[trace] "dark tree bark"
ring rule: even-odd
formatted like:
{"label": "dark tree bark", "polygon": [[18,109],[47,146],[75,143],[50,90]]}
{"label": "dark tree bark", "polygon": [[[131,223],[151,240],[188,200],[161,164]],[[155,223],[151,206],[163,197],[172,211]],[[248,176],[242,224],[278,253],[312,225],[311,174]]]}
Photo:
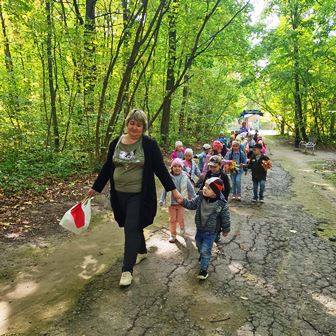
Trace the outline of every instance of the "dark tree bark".
{"label": "dark tree bark", "polygon": [[299,143],[301,138],[307,142],[308,138],[306,132],[306,128],[303,114],[302,103],[302,99],[300,85],[300,64],[299,45],[298,34],[297,30],[299,25],[300,19],[299,6],[298,2],[295,0],[290,4],[291,8],[291,24],[293,31],[292,37],[293,47],[293,69],[294,91],[295,117],[295,146],[299,148]]}
{"label": "dark tree bark", "polygon": [[54,62],[52,50],[52,19],[51,2],[50,0],[46,0],[46,5],[45,10],[46,8],[47,22],[47,37],[46,42],[48,65],[47,64],[48,72],[48,77],[50,97],[51,117],[53,127],[54,143],[54,147],[57,152],[60,148],[60,143],[59,134],[57,114],[56,107],[56,92],[54,83],[54,79],[53,62]]}
{"label": "dark tree bark", "polygon": [[95,54],[96,50],[95,45],[95,10],[96,0],[86,0],[86,11],[84,29],[84,111],[87,119],[88,129],[89,133],[89,123],[90,116],[94,115],[94,90],[96,83],[96,63]]}
{"label": "dark tree bark", "polygon": [[280,124],[280,133],[281,135],[285,135],[285,125],[286,125],[285,121],[285,117],[283,116],[282,116]]}
{"label": "dark tree bark", "polygon": [[179,136],[182,137],[183,137],[185,130],[185,119],[187,112],[187,108],[189,96],[189,82],[188,84],[189,79],[189,75],[187,73],[184,78],[184,83],[182,97],[181,108],[179,116]]}
{"label": "dark tree bark", "polygon": [[12,57],[10,49],[10,44],[7,33],[7,29],[5,20],[3,12],[2,2],[0,2],[0,16],[2,32],[3,36],[4,56],[5,65],[9,78],[8,88],[9,94],[8,96],[9,98],[7,105],[8,105],[8,115],[11,122],[13,126],[18,132],[18,144],[21,144],[22,140],[22,133],[19,119],[18,114],[20,110],[20,106],[19,102],[18,91],[16,80],[14,74],[14,69]]}
{"label": "dark tree bark", "polygon": [[171,109],[172,95],[168,93],[173,92],[175,83],[175,74],[176,52],[176,37],[177,39],[176,26],[177,21],[179,6],[179,0],[173,0],[171,6],[169,14],[168,39],[168,57],[167,61],[166,82],[165,89],[166,95],[169,94],[168,98],[164,102],[162,110],[162,115],[160,131],[161,131],[161,141],[166,147],[168,144],[168,140]]}

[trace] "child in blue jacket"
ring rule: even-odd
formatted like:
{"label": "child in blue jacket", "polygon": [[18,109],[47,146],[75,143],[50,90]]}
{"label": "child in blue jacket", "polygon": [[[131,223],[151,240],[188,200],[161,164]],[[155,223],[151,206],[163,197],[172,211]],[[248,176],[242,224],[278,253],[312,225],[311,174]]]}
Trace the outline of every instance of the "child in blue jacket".
{"label": "child in blue jacket", "polygon": [[185,198],[179,200],[183,207],[192,210],[196,210],[195,219],[196,229],[197,227],[195,239],[199,254],[199,260],[200,268],[198,276],[198,279],[204,280],[208,278],[208,269],[211,258],[213,244],[220,226],[223,236],[227,236],[230,230],[230,217],[228,205],[222,193],[224,185],[222,180],[216,177],[213,177],[207,180],[204,187],[196,197],[191,200]]}

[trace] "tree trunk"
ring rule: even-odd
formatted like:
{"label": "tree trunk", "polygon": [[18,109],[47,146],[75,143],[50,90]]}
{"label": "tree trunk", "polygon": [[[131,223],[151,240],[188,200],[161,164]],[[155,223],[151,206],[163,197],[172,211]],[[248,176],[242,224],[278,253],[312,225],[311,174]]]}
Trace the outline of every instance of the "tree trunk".
{"label": "tree trunk", "polygon": [[185,119],[188,101],[189,95],[189,82],[188,84],[189,77],[187,73],[184,78],[184,83],[182,99],[181,108],[179,116],[179,136],[182,137],[183,137],[185,129]]}
{"label": "tree trunk", "polygon": [[90,119],[94,114],[94,90],[96,83],[96,65],[95,54],[96,50],[95,45],[95,10],[96,0],[86,0],[86,12],[84,28],[84,91],[84,112],[87,120],[88,134],[88,139],[90,142]]}
{"label": "tree trunk", "polygon": [[291,21],[293,32],[293,37],[292,35],[293,43],[293,70],[294,74],[293,78],[294,82],[294,92],[295,114],[295,145],[297,148],[302,137],[306,142],[308,139],[305,128],[305,124],[303,116],[302,101],[301,93],[300,88],[300,64],[299,47],[299,43],[297,34],[297,30],[299,23],[299,4],[294,1],[294,4],[291,5]]}
{"label": "tree trunk", "polygon": [[333,139],[336,137],[335,126],[336,116],[336,112],[334,111],[331,112],[330,127],[330,138]]}
{"label": "tree trunk", "polygon": [[[168,61],[166,75],[166,84],[165,89],[166,95],[174,90],[175,78],[176,49],[176,27],[179,5],[179,0],[173,0],[171,6],[169,15],[168,46]],[[171,109],[172,95],[169,95],[167,99],[164,100],[163,106],[161,124],[160,130],[161,132],[161,141],[166,147],[168,144],[168,140]]]}
{"label": "tree trunk", "polygon": [[7,104],[8,106],[8,114],[11,122],[13,126],[18,132],[19,146],[22,142],[22,133],[19,119],[18,114],[20,110],[18,92],[16,81],[14,74],[14,70],[9,41],[7,34],[7,29],[5,19],[3,13],[2,1],[0,1],[0,16],[2,32],[3,36],[4,54],[5,65],[7,73],[9,77],[8,90],[8,95],[9,99]]}
{"label": "tree trunk", "polygon": [[46,45],[47,49],[48,69],[48,76],[50,96],[51,118],[53,126],[54,142],[54,147],[56,151],[59,151],[60,147],[59,133],[57,116],[56,105],[56,92],[54,84],[53,71],[53,66],[52,43],[52,30],[51,7],[51,0],[46,0],[46,4],[47,26],[48,27]]}
{"label": "tree trunk", "polygon": [[285,118],[286,117],[282,116],[280,126],[280,133],[281,135],[285,135]]}

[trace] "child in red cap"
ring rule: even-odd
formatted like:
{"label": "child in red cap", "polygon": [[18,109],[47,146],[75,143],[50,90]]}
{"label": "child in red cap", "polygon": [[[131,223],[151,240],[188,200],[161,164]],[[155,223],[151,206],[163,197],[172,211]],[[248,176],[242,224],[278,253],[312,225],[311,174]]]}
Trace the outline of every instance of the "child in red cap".
{"label": "child in red cap", "polygon": [[201,192],[196,197],[191,200],[185,199],[179,201],[183,207],[192,210],[196,210],[195,220],[196,228],[197,228],[195,237],[196,243],[199,253],[199,258],[200,270],[198,276],[199,279],[204,280],[208,278],[208,268],[211,258],[213,244],[220,226],[224,236],[227,236],[230,230],[230,217],[228,205],[222,193],[224,185],[222,180],[216,177],[212,177],[206,181],[205,185]]}

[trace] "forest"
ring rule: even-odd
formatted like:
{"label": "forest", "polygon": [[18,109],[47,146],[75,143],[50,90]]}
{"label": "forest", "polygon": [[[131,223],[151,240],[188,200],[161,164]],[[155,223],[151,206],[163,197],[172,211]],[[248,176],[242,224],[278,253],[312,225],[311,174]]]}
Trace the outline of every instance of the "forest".
{"label": "forest", "polygon": [[[27,177],[48,175],[65,176],[97,168],[105,158],[109,142],[122,132],[126,115],[131,108],[138,107],[147,112],[149,123],[149,134],[158,140],[164,149],[179,139],[190,145],[209,139],[220,131],[230,131],[227,126],[235,120],[243,109],[256,108],[270,114],[276,123],[280,134],[293,136],[295,144],[314,136],[320,144],[335,145],[336,93],[336,2],[331,0],[266,0],[261,20],[253,21],[254,7],[249,1],[233,0],[99,0],[0,0],[0,11],[2,46],[0,53],[0,187],[6,190],[19,190],[28,186]],[[267,18],[278,22],[267,26]]]}

